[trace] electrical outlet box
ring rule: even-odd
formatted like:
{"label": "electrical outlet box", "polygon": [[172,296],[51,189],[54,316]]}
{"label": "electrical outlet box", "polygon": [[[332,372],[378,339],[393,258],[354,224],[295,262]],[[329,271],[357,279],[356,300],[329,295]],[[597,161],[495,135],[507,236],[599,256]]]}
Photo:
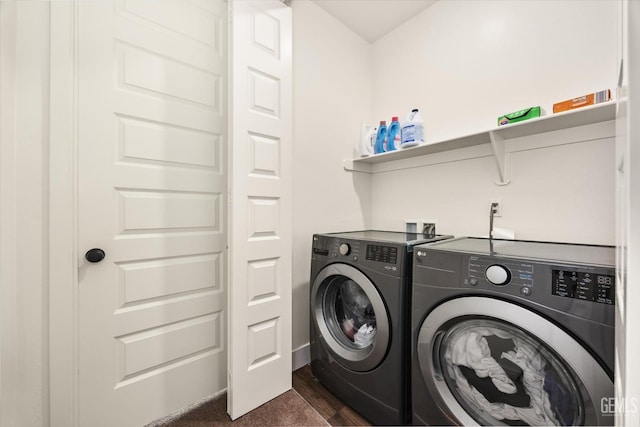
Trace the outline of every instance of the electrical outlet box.
{"label": "electrical outlet box", "polygon": [[405,230],[406,233],[417,233],[418,231],[418,222],[415,220],[404,220]]}

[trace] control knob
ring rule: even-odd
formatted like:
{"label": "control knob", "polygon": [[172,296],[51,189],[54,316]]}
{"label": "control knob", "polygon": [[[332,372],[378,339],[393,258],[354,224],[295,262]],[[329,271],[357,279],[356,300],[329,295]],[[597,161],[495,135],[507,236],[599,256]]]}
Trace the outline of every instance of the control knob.
{"label": "control knob", "polygon": [[349,244],[344,243],[339,246],[339,250],[340,254],[344,256],[349,255],[350,251],[351,253],[351,248]]}
{"label": "control knob", "polygon": [[510,272],[503,266],[495,264],[488,267],[485,272],[485,276],[490,283],[500,286],[508,284],[511,278]]}

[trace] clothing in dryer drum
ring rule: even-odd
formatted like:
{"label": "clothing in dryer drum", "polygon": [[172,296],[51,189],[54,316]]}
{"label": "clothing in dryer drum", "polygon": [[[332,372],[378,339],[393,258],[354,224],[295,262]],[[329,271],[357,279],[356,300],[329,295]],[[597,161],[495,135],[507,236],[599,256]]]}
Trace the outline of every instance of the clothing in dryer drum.
{"label": "clothing in dryer drum", "polygon": [[327,299],[330,301],[334,300],[336,318],[340,320],[341,329],[343,334],[356,346],[361,348],[370,345],[374,338],[376,333],[376,318],[374,309],[368,297],[358,284],[351,280],[346,280],[338,286],[334,288],[336,293],[336,297]]}
{"label": "clothing in dryer drum", "polygon": [[351,370],[362,372],[372,370],[382,362],[387,351],[390,340],[389,332],[390,322],[386,313],[385,304],[375,285],[360,271],[352,266],[340,263],[334,263],[321,270],[314,280],[311,293],[312,321],[321,333],[326,350],[331,352],[336,361]]}

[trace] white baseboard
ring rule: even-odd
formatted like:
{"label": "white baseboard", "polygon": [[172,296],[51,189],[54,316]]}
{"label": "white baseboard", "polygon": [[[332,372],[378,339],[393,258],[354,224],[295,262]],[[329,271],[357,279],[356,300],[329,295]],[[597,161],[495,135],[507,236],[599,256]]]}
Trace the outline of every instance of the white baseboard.
{"label": "white baseboard", "polygon": [[299,347],[292,352],[292,372],[310,363],[311,359],[310,354],[310,347],[309,343]]}

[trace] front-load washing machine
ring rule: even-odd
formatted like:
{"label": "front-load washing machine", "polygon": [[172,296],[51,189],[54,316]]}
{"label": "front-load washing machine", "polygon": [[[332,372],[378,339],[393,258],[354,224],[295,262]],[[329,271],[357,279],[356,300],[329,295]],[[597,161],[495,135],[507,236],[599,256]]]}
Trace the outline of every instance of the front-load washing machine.
{"label": "front-load washing machine", "polygon": [[566,426],[615,424],[610,402],[614,394],[613,378],[614,348],[615,251],[613,247],[471,238],[459,238],[414,249],[414,270],[412,328],[412,403],[413,423],[423,425],[559,425]]}
{"label": "front-load washing machine", "polygon": [[313,235],[312,251],[310,305],[311,310],[310,335],[311,367],[313,375],[335,395],[371,422],[378,425],[399,425],[408,423],[410,416],[409,378],[410,366],[410,297],[412,250],[415,245],[453,237],[367,230],[363,231]]}

